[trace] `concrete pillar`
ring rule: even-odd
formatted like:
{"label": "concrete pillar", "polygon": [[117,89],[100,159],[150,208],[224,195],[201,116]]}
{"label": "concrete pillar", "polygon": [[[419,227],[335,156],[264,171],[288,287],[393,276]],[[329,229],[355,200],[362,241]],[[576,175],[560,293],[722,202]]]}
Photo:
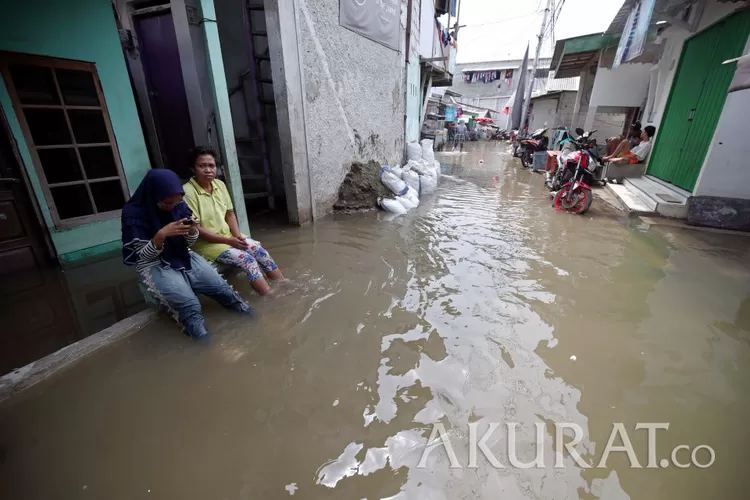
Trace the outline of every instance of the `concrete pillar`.
{"label": "concrete pillar", "polygon": [[591,131],[594,127],[595,116],[597,111],[597,106],[590,105],[588,111],[585,122],[584,127],[583,127],[585,131]]}
{"label": "concrete pillar", "polygon": [[206,46],[206,51],[208,67],[211,83],[219,142],[219,147],[221,151],[228,188],[235,207],[235,212],[239,220],[241,230],[246,234],[250,235],[249,225],[247,215],[237,153],[227,85],[219,37],[213,0],[201,0],[201,7],[204,19],[203,24]]}
{"label": "concrete pillar", "polygon": [[302,54],[299,48],[298,35],[300,31],[298,24],[298,12],[295,0],[265,0],[264,4],[275,101],[279,134],[282,166],[289,219],[291,223],[301,225],[313,221],[316,216],[313,196],[314,188],[308,160],[304,82]]}
{"label": "concrete pillar", "polygon": [[583,70],[580,75],[579,86],[574,107],[573,114],[570,126],[571,131],[575,129],[578,122],[583,96],[584,94],[590,73],[588,67]]}
{"label": "concrete pillar", "polygon": [[200,77],[197,66],[197,55],[194,50],[190,30],[185,0],[171,0],[170,4],[177,42],[183,79],[195,145],[206,145],[207,133],[202,90],[200,86]]}

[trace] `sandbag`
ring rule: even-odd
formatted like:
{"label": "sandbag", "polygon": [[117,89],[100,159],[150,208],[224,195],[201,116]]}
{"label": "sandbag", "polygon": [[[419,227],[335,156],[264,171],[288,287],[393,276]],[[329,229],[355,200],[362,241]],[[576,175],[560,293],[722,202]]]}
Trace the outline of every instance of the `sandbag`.
{"label": "sandbag", "polygon": [[429,170],[428,163],[423,160],[420,161],[409,161],[406,166],[410,170],[415,171],[418,175],[423,175]]}
{"label": "sandbag", "polygon": [[423,139],[421,142],[421,158],[429,162],[433,162],[435,160],[433,148],[433,140],[429,139]]}
{"label": "sandbag", "polygon": [[404,172],[402,168],[398,166],[394,166],[396,167],[389,167],[392,172],[399,178],[403,179],[403,172]]}
{"label": "sandbag", "polygon": [[412,170],[408,170],[403,173],[403,180],[408,186],[412,188],[418,193],[420,192],[420,176],[417,172]]}
{"label": "sandbag", "polygon": [[407,198],[414,204],[415,208],[419,206],[420,201],[419,200],[419,195],[417,191],[410,187],[407,187],[407,192],[402,196]]}
{"label": "sandbag", "polygon": [[437,189],[437,178],[433,177],[430,175],[421,175],[420,178],[420,183],[421,189],[420,194],[421,196],[434,194]]}
{"label": "sandbag", "polygon": [[390,213],[399,214],[405,214],[408,210],[396,199],[388,198],[384,198],[380,197],[378,201],[383,210]]}
{"label": "sandbag", "polygon": [[401,195],[405,193],[408,186],[398,177],[391,171],[389,167],[385,166],[381,168],[381,182],[390,190],[396,195]]}
{"label": "sandbag", "polygon": [[439,177],[442,172],[441,165],[439,161],[435,160],[433,163],[433,167],[437,177]]}
{"label": "sandbag", "polygon": [[407,159],[416,161],[422,159],[423,157],[422,149],[419,143],[415,142],[409,142],[406,147],[407,151]]}
{"label": "sandbag", "polygon": [[403,207],[406,211],[410,210],[416,207],[414,203],[411,200],[411,199],[406,196],[399,196],[395,198]]}

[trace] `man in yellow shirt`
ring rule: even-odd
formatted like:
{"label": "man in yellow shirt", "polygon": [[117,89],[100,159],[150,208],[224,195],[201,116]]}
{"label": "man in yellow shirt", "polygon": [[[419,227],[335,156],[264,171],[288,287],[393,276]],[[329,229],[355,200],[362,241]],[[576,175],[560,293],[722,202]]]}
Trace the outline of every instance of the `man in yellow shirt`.
{"label": "man in yellow shirt", "polygon": [[260,243],[247,237],[240,232],[237,218],[234,212],[232,201],[225,184],[217,178],[216,154],[213,150],[203,147],[197,147],[191,153],[191,163],[194,176],[183,186],[185,193],[184,199],[199,221],[199,238],[192,249],[208,260],[239,267],[246,272],[254,289],[261,295],[267,295],[271,290],[262,273],[261,268],[270,279],[279,280],[284,278],[277,265],[265,249],[261,247]]}

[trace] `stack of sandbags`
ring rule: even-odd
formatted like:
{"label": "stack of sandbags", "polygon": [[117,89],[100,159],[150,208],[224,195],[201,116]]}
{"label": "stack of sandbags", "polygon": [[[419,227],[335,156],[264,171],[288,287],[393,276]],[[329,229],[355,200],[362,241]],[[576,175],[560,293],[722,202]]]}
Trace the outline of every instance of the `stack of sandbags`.
{"label": "stack of sandbags", "polygon": [[379,204],[385,211],[398,214],[402,214],[411,209],[419,206],[419,198],[418,191],[411,187],[394,173],[388,166],[381,167],[381,181],[396,197],[393,199],[383,197],[379,199]]}
{"label": "stack of sandbags", "polygon": [[[423,160],[421,161],[409,161],[403,168],[403,178],[405,182],[412,187],[418,182],[414,179],[418,176],[419,196],[434,194],[437,189],[439,173],[439,162],[434,160],[430,162]],[[407,175],[409,175],[410,180],[407,182]]]}

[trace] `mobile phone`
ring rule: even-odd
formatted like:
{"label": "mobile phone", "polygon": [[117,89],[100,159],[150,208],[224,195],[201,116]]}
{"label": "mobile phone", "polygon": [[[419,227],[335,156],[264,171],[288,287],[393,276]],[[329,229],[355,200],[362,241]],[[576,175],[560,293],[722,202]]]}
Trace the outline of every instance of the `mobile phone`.
{"label": "mobile phone", "polygon": [[187,226],[191,226],[196,222],[192,219],[189,219],[185,221],[184,220],[183,225]]}

